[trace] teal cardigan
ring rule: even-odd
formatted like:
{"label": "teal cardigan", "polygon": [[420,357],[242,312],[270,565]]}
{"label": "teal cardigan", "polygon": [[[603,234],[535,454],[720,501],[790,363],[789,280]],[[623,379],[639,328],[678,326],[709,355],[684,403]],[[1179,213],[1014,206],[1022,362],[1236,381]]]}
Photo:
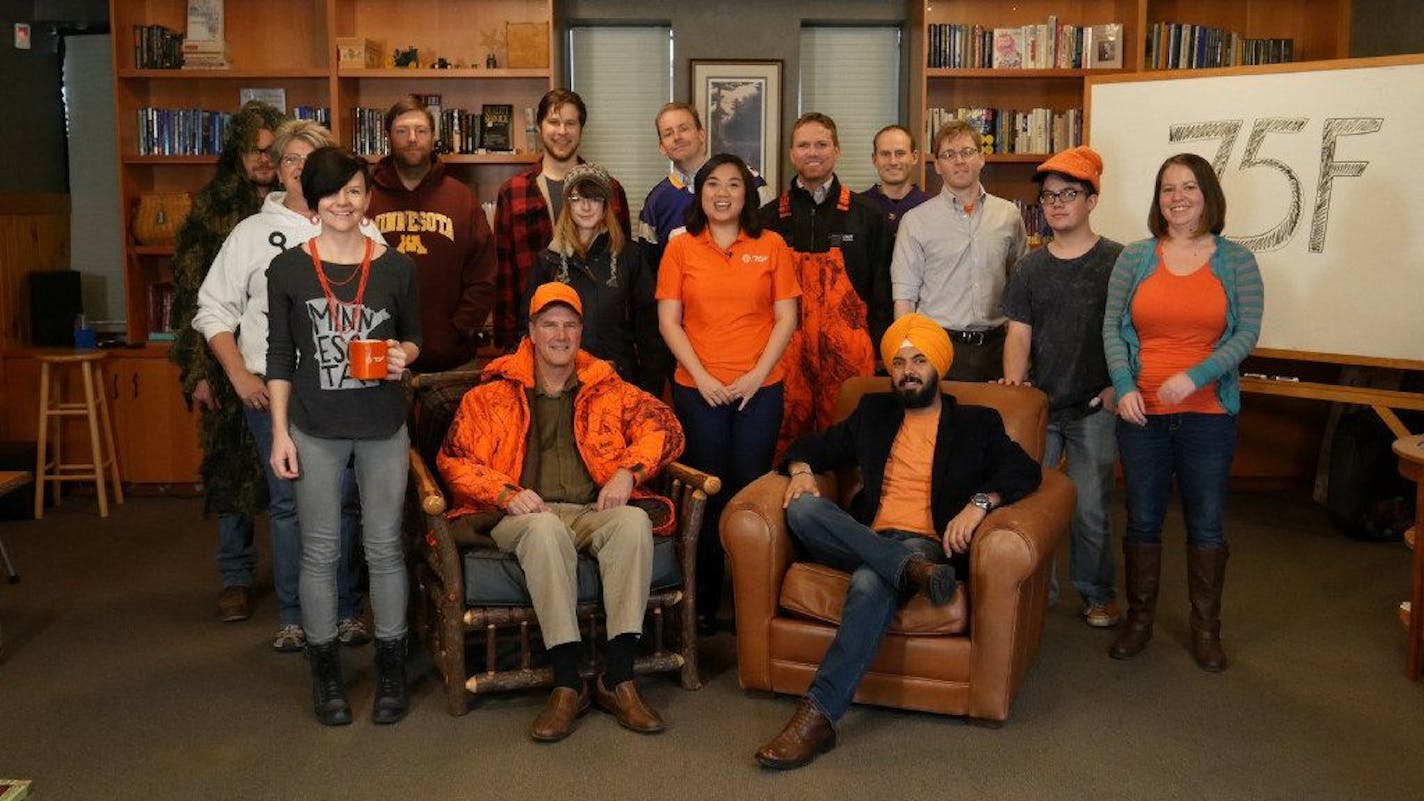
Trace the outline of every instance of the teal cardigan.
{"label": "teal cardigan", "polygon": [[[1223,286],[1227,300],[1226,327],[1209,357],[1188,370],[1187,374],[1198,388],[1216,379],[1218,400],[1228,413],[1237,414],[1240,408],[1240,384],[1237,368],[1254,347],[1259,337],[1264,305],[1264,290],[1258,266],[1250,250],[1218,235],[1215,239],[1216,249],[1209,263],[1210,270]],[[1125,247],[1116,262],[1109,281],[1103,328],[1104,347],[1110,377],[1118,399],[1137,390],[1136,379],[1140,372],[1140,340],[1131,319],[1131,304],[1137,288],[1154,270],[1158,263],[1156,252],[1158,240],[1154,238],[1137,241]]]}

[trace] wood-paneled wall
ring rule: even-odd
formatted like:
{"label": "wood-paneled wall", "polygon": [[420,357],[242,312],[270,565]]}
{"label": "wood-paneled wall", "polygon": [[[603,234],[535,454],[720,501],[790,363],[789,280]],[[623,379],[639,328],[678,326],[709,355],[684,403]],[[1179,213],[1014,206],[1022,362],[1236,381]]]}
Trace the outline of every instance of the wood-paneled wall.
{"label": "wood-paneled wall", "polygon": [[25,344],[28,337],[28,313],[27,276],[29,272],[68,269],[70,260],[70,203],[68,194],[0,194],[0,348]]}

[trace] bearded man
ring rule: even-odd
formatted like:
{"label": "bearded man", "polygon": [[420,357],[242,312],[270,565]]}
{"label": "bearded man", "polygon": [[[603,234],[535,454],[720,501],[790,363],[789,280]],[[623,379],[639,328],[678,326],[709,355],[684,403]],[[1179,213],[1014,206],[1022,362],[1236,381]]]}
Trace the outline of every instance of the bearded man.
{"label": "bearded man", "polygon": [[[821,433],[804,436],[790,446],[783,468],[790,478],[784,497],[789,532],[812,560],[851,574],[839,629],[806,694],[782,732],[758,751],[755,758],[766,768],[797,768],[835,745],[834,723],[846,712],[865,673],[870,666],[897,608],[918,593],[939,606],[952,600],[959,575],[967,575],[969,549],[981,523],[993,508],[1019,500],[1036,489],[1041,479],[1040,466],[1009,438],[999,413],[991,408],[960,404],[939,385],[952,363],[953,349],[946,331],[928,317],[913,313],[894,321],[882,338],[879,350],[893,382],[893,393],[866,393],[850,416]],[[864,486],[845,511],[819,494],[814,474],[852,465],[860,468]]]}

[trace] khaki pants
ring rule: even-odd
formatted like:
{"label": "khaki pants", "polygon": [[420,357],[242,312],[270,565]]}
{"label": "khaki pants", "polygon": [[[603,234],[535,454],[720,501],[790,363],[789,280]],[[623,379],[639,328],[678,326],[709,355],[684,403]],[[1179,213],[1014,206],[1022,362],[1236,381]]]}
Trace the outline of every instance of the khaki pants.
{"label": "khaki pants", "polygon": [[577,589],[577,552],[587,550],[598,562],[603,590],[607,635],[610,639],[624,633],[641,634],[650,587],[653,549],[651,521],[642,509],[628,505],[597,512],[593,505],[549,503],[550,512],[505,516],[489,533],[500,549],[515,554],[526,576],[526,582],[540,626],[546,648],[581,640],[576,619]]}

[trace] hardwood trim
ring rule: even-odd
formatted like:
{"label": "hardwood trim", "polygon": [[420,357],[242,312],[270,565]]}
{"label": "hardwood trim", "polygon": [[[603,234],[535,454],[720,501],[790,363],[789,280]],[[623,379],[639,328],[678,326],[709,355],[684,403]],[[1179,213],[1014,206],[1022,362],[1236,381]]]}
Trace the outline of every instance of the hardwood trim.
{"label": "hardwood trim", "polygon": [[1268,348],[1257,348],[1252,351],[1253,356],[1268,358],[1301,361],[1407,370],[1424,370],[1424,361],[1383,357],[1374,357],[1344,354]]}
{"label": "hardwood trim", "polygon": [[1311,382],[1283,381],[1244,377],[1241,380],[1241,390],[1249,393],[1357,404],[1415,411],[1424,411],[1424,394],[1419,393],[1377,389]]}
{"label": "hardwood trim", "polygon": [[70,196],[66,193],[0,193],[0,215],[41,215],[60,214],[67,215],[70,211]]}

